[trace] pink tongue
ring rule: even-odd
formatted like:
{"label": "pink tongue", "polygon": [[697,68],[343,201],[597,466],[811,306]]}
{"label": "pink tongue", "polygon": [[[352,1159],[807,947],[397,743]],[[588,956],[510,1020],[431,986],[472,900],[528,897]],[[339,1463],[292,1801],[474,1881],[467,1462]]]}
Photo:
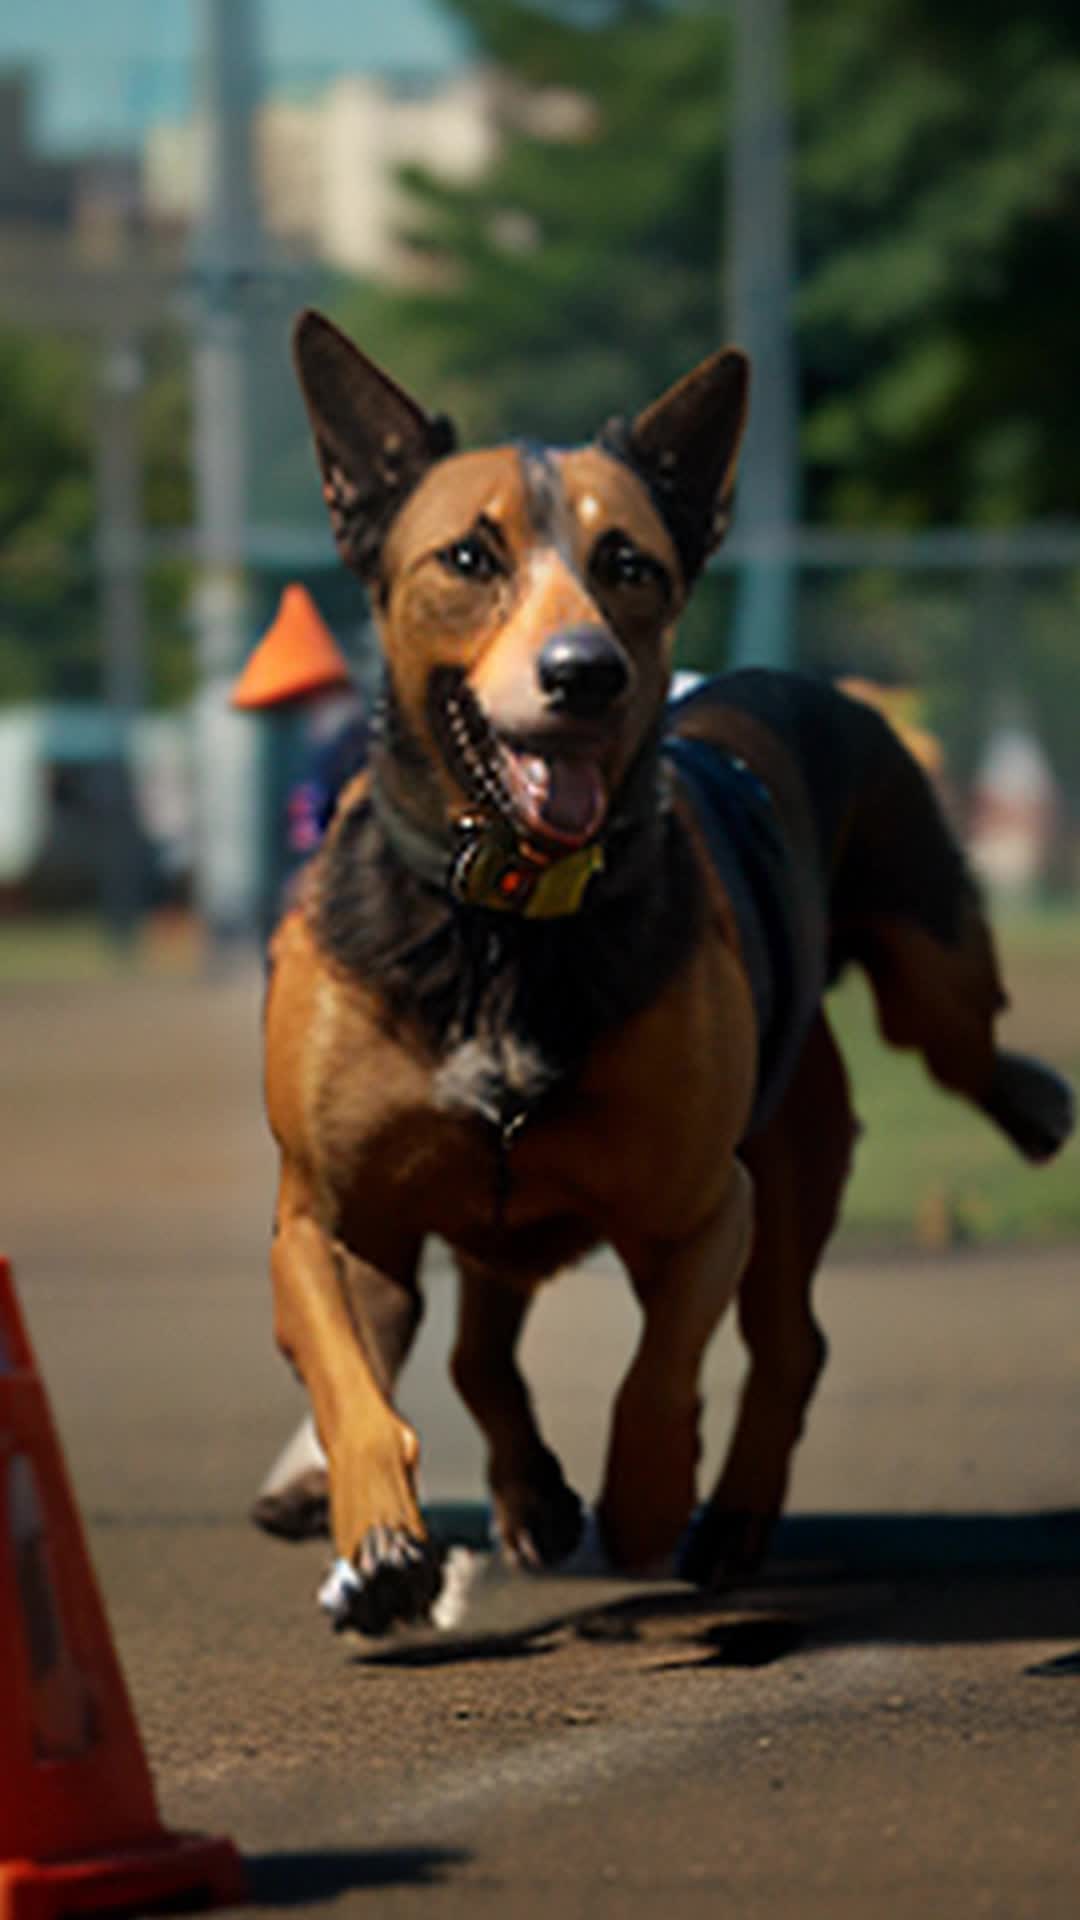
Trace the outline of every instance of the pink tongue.
{"label": "pink tongue", "polygon": [[554,760],[547,763],[549,775],[547,792],[539,809],[541,816],[547,824],[564,833],[586,833],[592,825],[603,802],[603,787],[596,769],[587,762]]}
{"label": "pink tongue", "polygon": [[584,840],[602,820],[606,804],[606,792],[598,769],[587,761],[522,755],[516,762],[514,783],[524,807],[537,830],[545,828],[567,840]]}

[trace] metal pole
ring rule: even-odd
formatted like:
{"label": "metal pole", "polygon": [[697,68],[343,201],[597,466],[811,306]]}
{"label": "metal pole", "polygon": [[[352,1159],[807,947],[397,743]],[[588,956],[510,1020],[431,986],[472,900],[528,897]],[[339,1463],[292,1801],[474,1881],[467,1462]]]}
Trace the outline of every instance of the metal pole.
{"label": "metal pole", "polygon": [[118,325],[105,345],[100,376],[97,442],[98,553],[101,593],[103,691],[116,736],[108,771],[102,838],[101,905],[107,929],[117,943],[126,947],[134,939],[145,902],[142,846],[136,808],[134,782],[134,725],[145,705],[143,557],[137,411],[143,376],[138,348],[130,335]]}
{"label": "metal pole", "polygon": [[751,411],[739,478],[735,530],[740,557],[732,664],[786,665],[794,656],[795,574],[792,547],[798,520],[798,411],[796,358],[792,327],[792,295],[795,278],[788,85],[787,0],[733,0],[732,139],[729,168],[729,316],[731,337],[751,354],[753,368]]}
{"label": "metal pole", "polygon": [[261,263],[262,247],[252,152],[256,98],[255,8],[251,0],[201,0],[201,104],[206,147],[206,200],[195,248],[194,378],[196,510],[199,579],[195,599],[199,688],[195,712],[197,789],[200,812],[196,856],[196,899],[216,952],[254,931],[256,904],[256,767],[251,729],[228,709],[229,686],[250,644],[251,613],[247,558],[249,467],[251,289]]}

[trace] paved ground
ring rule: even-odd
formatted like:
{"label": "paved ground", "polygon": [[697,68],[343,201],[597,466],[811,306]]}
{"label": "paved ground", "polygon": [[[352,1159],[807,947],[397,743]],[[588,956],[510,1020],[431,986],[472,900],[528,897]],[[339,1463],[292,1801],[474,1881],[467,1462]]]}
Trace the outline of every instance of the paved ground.
{"label": "paved ground", "polygon": [[[1080,1250],[832,1264],[820,1292],[834,1352],[799,1466],[792,1519],[764,1581],[722,1609],[662,1597],[606,1618],[603,1638],[567,1626],[439,1662],[370,1662],[327,1632],[311,1606],[323,1550],[275,1546],[246,1527],[243,1510],[301,1403],[271,1344],[264,1258],[273,1168],[257,1112],[257,980],[250,976],[209,990],[183,981],[9,991],[0,1010],[0,1134],[5,1246],[16,1265],[168,1820],[232,1832],[249,1855],[262,1905],[363,1915],[485,1912],[774,1916],[1074,1916],[1080,1887]],[[596,1481],[605,1408],[634,1329],[620,1280],[603,1260],[552,1290],[537,1316],[527,1357],[548,1426],[582,1486]],[[434,1261],[428,1324],[404,1398],[422,1422],[429,1496],[444,1501],[478,1492],[477,1448],[442,1379],[450,1288]],[[710,1453],[718,1453],[739,1362],[723,1339],[711,1369]]]}

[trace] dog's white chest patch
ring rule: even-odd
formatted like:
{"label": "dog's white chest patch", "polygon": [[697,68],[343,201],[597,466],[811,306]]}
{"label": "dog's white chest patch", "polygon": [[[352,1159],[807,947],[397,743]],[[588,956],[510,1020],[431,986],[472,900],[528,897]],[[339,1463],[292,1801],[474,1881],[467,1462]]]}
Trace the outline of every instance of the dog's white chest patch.
{"label": "dog's white chest patch", "polygon": [[444,1111],[476,1113],[495,1126],[503,1126],[509,1109],[530,1108],[547,1092],[559,1075],[533,1045],[514,1036],[502,1036],[497,1044],[487,1037],[476,1036],[460,1043],[441,1064],[434,1078],[434,1103]]}

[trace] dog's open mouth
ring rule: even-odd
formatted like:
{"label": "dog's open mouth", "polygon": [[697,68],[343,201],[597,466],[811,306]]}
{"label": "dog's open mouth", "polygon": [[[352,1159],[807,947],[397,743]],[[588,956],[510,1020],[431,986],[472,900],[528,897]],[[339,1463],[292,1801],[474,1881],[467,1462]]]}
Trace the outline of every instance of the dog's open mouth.
{"label": "dog's open mouth", "polygon": [[500,814],[522,838],[567,852],[587,844],[601,829],[608,810],[608,789],[599,763],[595,741],[563,734],[517,741],[498,733],[485,716],[462,675],[452,669],[432,676],[431,717],[452,773],[471,800]]}
{"label": "dog's open mouth", "polygon": [[552,752],[527,751],[500,742],[505,778],[513,798],[515,816],[531,837],[545,838],[566,847],[577,847],[592,839],[602,826],[607,810],[607,791],[599,768],[593,760]]}

